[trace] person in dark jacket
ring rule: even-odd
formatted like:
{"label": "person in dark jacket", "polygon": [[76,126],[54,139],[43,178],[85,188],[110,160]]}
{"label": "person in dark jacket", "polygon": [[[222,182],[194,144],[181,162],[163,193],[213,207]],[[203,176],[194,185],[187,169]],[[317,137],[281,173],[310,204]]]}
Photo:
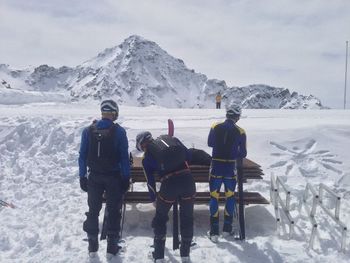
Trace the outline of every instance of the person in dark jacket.
{"label": "person in dark jacket", "polygon": [[236,160],[244,158],[247,154],[246,143],[246,132],[235,123],[240,119],[241,113],[241,106],[233,105],[226,110],[226,119],[224,122],[215,124],[211,127],[208,139],[208,146],[213,148],[212,151],[212,159],[210,171],[210,179],[209,183],[210,191],[210,237],[212,241],[217,242],[219,231],[219,207],[218,200],[219,198],[221,185],[224,184],[224,188],[226,200],[224,214],[223,234],[224,236],[232,234],[232,224],[235,211],[235,202],[234,193],[236,185],[236,177],[237,173]]}
{"label": "person in dark jacket", "polygon": [[[144,151],[142,163],[147,181],[147,185],[149,190],[150,198],[156,208],[156,214],[152,221],[152,226],[154,230],[154,250],[153,255],[155,262],[163,262],[166,236],[166,224],[168,220],[168,213],[175,201],[179,200],[180,210],[180,232],[181,236],[180,253],[182,262],[189,262],[190,248],[193,235],[193,217],[194,199],[196,191],[194,179],[191,173],[187,162],[190,157],[188,150],[177,138],[168,136],[162,137],[161,135],[158,139],[154,140],[150,132],[140,132],[136,138],[136,148],[140,151]],[[160,178],[161,184],[159,192],[156,191],[155,176],[156,172]],[[171,150],[169,156],[166,151],[170,148],[176,146],[178,150]],[[164,147],[164,152],[158,149]],[[162,144],[158,148],[157,143]]]}
{"label": "person in dark jacket", "polygon": [[120,212],[122,197],[129,188],[130,168],[128,150],[128,141],[125,129],[113,122],[118,118],[119,110],[117,103],[112,100],[106,100],[101,103],[101,110],[102,118],[83,130],[79,154],[79,166],[80,186],[83,191],[87,192],[88,196],[88,204],[89,210],[86,214],[87,217],[83,225],[83,230],[87,232],[89,244],[88,248],[90,256],[94,256],[98,252],[99,214],[102,207],[103,195],[105,193],[108,214],[107,227],[107,258],[117,254],[119,249],[118,243],[119,239],[120,225],[121,216]]}

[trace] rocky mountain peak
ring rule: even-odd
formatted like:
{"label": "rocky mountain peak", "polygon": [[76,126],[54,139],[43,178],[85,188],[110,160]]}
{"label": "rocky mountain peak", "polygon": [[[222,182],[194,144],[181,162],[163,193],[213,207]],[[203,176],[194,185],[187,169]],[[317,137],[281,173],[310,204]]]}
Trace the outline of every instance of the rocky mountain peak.
{"label": "rocky mountain peak", "polygon": [[203,108],[214,107],[216,93],[220,91],[224,99],[223,104],[239,103],[245,108],[323,108],[321,102],[313,96],[303,96],[284,88],[277,88],[262,84],[256,84],[245,87],[228,87],[224,80],[209,79],[203,74],[197,73],[193,70],[186,67],[183,61],[170,55],[156,43],[137,35],[132,35],[118,45],[104,50],[96,56],[74,68],[64,67],[56,68],[44,65],[25,71],[9,70],[8,65],[0,65],[0,77],[13,87],[12,83],[18,82],[20,79],[30,89],[42,91],[55,91],[66,92],[74,100],[114,98],[118,103],[134,106],[142,106],[155,105],[174,108],[189,107]]}

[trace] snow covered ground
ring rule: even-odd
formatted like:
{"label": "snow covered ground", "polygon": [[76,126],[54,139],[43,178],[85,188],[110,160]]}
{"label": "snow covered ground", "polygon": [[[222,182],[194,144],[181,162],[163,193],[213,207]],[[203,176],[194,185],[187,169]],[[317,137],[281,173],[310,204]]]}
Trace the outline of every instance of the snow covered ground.
{"label": "snow covered ground", "polygon": [[[264,180],[253,180],[244,185],[246,189],[260,192],[269,200],[270,174],[281,177],[292,193],[292,215],[296,221],[295,233],[288,240],[288,227],[277,230],[272,205],[254,205],[246,207],[246,242],[221,239],[216,246],[205,237],[209,224],[208,206],[195,206],[195,240],[198,244],[191,252],[192,262],[338,262],[349,262],[350,248],[348,239],[345,253],[340,252],[340,232],[330,218],[319,209],[315,218],[320,226],[313,251],[308,249],[308,241],[311,231],[311,225],[306,216],[304,208],[300,209],[299,204],[307,181],[318,188],[319,183],[324,183],[340,195],[342,199],[340,217],[349,227],[350,209],[350,111],[334,110],[245,110],[238,124],[246,130],[248,138],[248,158],[260,164],[265,172]],[[0,262],[89,262],[87,255],[87,243],[82,240],[85,236],[82,225],[87,209],[86,194],[79,189],[77,159],[82,129],[99,116],[98,104],[94,103],[33,103],[22,105],[0,105],[0,199],[14,203],[16,209],[0,207]],[[224,120],[224,110],[204,109],[171,109],[155,107],[140,108],[121,106],[118,122],[127,129],[130,151],[137,155],[135,148],[135,136],[139,131],[150,130],[154,136],[167,132],[167,118],[173,118],[175,126],[175,134],[189,147],[193,146],[211,152],[206,145],[207,134],[213,122]],[[148,256],[152,242],[152,231],[150,223],[154,213],[153,207],[147,204],[127,205],[124,235],[127,245],[125,253],[115,258],[112,262],[151,262]],[[167,262],[180,262],[179,252],[171,250],[171,227],[169,223],[166,256]],[[94,262],[106,262],[105,255],[106,243],[101,242],[99,256]],[[201,184],[200,189],[207,188]]]}

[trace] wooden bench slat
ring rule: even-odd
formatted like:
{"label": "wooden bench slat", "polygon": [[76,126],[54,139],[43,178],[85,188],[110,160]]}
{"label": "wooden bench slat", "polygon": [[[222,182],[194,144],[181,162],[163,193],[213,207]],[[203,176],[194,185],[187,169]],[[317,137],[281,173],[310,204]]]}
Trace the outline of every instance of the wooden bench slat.
{"label": "wooden bench slat", "polygon": [[[248,179],[262,179],[264,174],[260,166],[248,159],[244,159],[243,165],[244,183]],[[208,182],[209,170],[210,167],[206,165],[190,165],[191,172],[196,180],[194,181],[201,183]],[[131,170],[131,176],[135,182],[146,182],[146,178],[145,178],[143,169],[141,166],[141,157],[134,157],[134,165]],[[158,182],[159,179],[157,174],[155,177]]]}
{"label": "wooden bench slat", "polygon": [[[209,178],[209,166],[200,166],[195,167],[191,166],[191,172],[194,177],[196,182],[201,183],[208,182]],[[134,166],[131,170],[131,176],[134,182],[146,182],[146,180],[143,169],[139,167],[135,168]],[[262,175],[264,175],[261,169],[257,169],[259,170],[244,170],[244,182],[249,179],[263,179]],[[159,179],[157,175],[155,177],[158,182],[160,180]]]}
{"label": "wooden bench slat", "polygon": [[[209,168],[205,170],[192,170],[191,168],[191,173],[194,174],[207,174],[208,176],[209,172]],[[261,171],[246,171],[246,170],[242,172],[245,174],[252,174],[263,175],[265,174]],[[144,174],[143,170],[139,170],[139,171],[132,168],[131,171],[131,175],[142,175]]]}
{"label": "wooden bench slat", "polygon": [[[191,172],[194,173],[205,173],[209,174],[209,167],[208,167],[205,169],[193,169],[191,166],[190,168]],[[242,171],[245,173],[254,173],[263,174],[263,171],[259,169],[253,170],[254,169],[249,170],[245,169]],[[142,169],[132,168],[131,169],[131,173],[134,174],[143,174],[143,170]]]}
{"label": "wooden bench slat", "polygon": [[[243,161],[243,182],[245,182],[249,179],[262,179],[264,174],[261,166],[254,162],[246,158]],[[209,179],[209,166],[205,165],[190,165],[191,172],[193,175],[196,183],[208,183]],[[131,169],[131,177],[133,180],[133,182],[146,182],[146,180],[143,169],[141,165],[141,157],[134,157],[134,163]],[[125,197],[125,201],[128,203],[151,203],[148,192],[142,191],[137,191],[135,192],[128,192]],[[244,192],[244,204],[269,204],[269,201],[264,198],[260,193],[256,192]],[[196,192],[195,204],[209,204],[210,196],[209,192]],[[224,193],[220,193],[219,202],[221,203],[225,202],[225,198]],[[235,193],[235,197],[238,203],[239,198],[237,193]],[[157,181],[159,181],[159,177],[156,175],[155,177]]]}
{"label": "wooden bench slat", "polygon": [[[128,203],[150,203],[149,193],[147,192],[128,192],[125,197],[125,201]],[[260,193],[256,192],[244,192],[244,202],[246,205],[251,204],[269,204],[269,201],[264,198]],[[197,192],[195,199],[195,203],[198,204],[208,204],[210,199],[210,195],[209,192]],[[224,193],[221,193],[219,198],[219,202],[224,203],[225,199]],[[238,203],[239,200],[238,193],[236,191],[235,196],[235,197]]]}
{"label": "wooden bench slat", "polygon": [[[262,167],[258,164],[250,160],[251,159],[244,158],[243,161],[243,166],[244,170],[245,168],[249,169],[254,168],[258,168]],[[142,167],[141,160],[142,162],[142,157],[133,157],[133,166],[136,167]],[[196,166],[200,167],[203,165],[190,165],[192,166]]]}
{"label": "wooden bench slat", "polygon": [[[209,170],[209,166],[205,166],[201,165],[202,166],[196,165],[190,165],[190,169],[193,171],[205,171]],[[243,171],[262,171],[262,169],[258,167],[243,167]],[[138,166],[133,166],[132,169],[136,171],[143,171],[143,168]]]}
{"label": "wooden bench slat", "polygon": [[[207,183],[209,182],[208,175],[193,175],[196,183]],[[146,182],[146,179],[144,175],[132,175],[133,182]],[[244,177],[244,182],[248,181],[246,180],[249,179],[263,179],[261,176],[257,175],[248,175]],[[156,176],[156,181],[159,181],[159,177]]]}

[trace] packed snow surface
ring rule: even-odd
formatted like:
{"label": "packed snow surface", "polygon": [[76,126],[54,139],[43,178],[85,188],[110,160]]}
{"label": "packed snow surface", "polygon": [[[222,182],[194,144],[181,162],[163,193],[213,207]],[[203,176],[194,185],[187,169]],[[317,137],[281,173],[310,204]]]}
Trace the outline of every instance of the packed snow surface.
{"label": "packed snow surface", "polygon": [[[320,183],[326,184],[341,197],[340,220],[349,225],[350,215],[350,110],[244,110],[238,125],[245,129],[248,137],[248,158],[261,165],[265,175],[263,180],[252,180],[244,185],[246,190],[259,192],[270,201],[270,174],[278,175],[292,192],[291,213],[296,222],[295,231],[289,239],[287,226],[283,220],[282,228],[276,228],[273,205],[251,205],[246,207],[246,241],[238,241],[220,238],[217,245],[205,238],[209,226],[209,213],[207,205],[196,205],[194,216],[195,247],[191,251],[192,262],[338,262],[349,262],[350,248],[348,239],[345,253],[340,252],[341,232],[331,218],[318,208],[315,218],[320,225],[313,250],[307,248],[311,232],[311,225],[304,208],[299,206],[307,181],[317,189]],[[99,116],[99,106],[96,102],[86,103],[34,103],[23,105],[0,105],[0,199],[13,203],[16,208],[0,207],[0,262],[90,262],[87,253],[87,245],[82,227],[87,209],[87,195],[79,189],[77,157],[82,129]],[[141,156],[135,149],[135,138],[138,131],[149,130],[155,136],[166,133],[168,117],[174,120],[175,134],[187,146],[202,149],[210,153],[210,149],[206,144],[208,132],[212,124],[224,119],[225,110],[205,109],[170,109],[154,106],[142,108],[121,106],[118,123],[126,129],[129,140],[129,150],[136,156]],[[123,236],[127,245],[125,252],[114,258],[111,262],[151,262],[149,255],[153,234],[150,225],[155,211],[151,204],[127,205]],[[166,262],[181,262],[178,251],[172,251],[171,219],[168,226]],[[105,262],[106,241],[100,243],[99,257],[91,262]],[[207,190],[207,185],[197,185],[198,190]],[[328,203],[329,208],[335,207]]]}

